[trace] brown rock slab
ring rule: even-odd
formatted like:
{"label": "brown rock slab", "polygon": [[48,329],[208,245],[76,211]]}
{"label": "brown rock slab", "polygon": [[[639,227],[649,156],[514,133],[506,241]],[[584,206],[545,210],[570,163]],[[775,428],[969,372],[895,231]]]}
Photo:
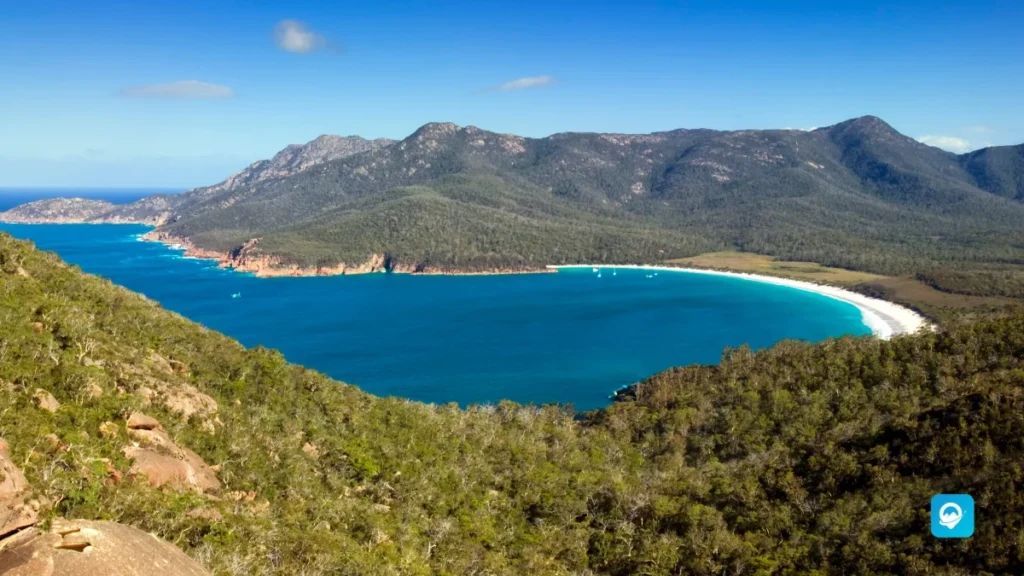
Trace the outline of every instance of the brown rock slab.
{"label": "brown rock slab", "polygon": [[41,409],[48,411],[52,413],[57,411],[60,406],[59,402],[48,392],[42,389],[36,389],[33,396],[37,406]]}
{"label": "brown rock slab", "polygon": [[144,386],[140,386],[135,392],[135,395],[139,397],[142,402],[141,402],[144,407],[149,406],[156,395],[156,391],[148,387]]}
{"label": "brown rock slab", "polygon": [[178,489],[189,489],[201,492],[220,489],[221,485],[214,470],[204,462],[199,455],[187,448],[177,445],[155,419],[140,413],[133,413],[128,421],[128,435],[135,442],[123,448],[124,456],[135,459],[129,471],[132,475],[144,476],[152,487],[166,486]]}
{"label": "brown rock slab", "polygon": [[149,416],[139,412],[134,412],[129,417],[127,424],[128,429],[133,430],[157,430],[162,429],[160,423],[155,419]]}
{"label": "brown rock slab", "polygon": [[[0,538],[10,533],[34,524],[37,520],[38,512],[34,503],[29,501],[30,492],[28,484],[23,474],[10,458],[9,447],[5,441],[0,438]],[[0,568],[0,574],[4,573]]]}
{"label": "brown rock slab", "polygon": [[167,373],[173,373],[173,369],[171,364],[166,358],[155,352],[151,352],[148,357],[148,359],[159,371]]}
{"label": "brown rock slab", "polygon": [[129,526],[111,522],[57,520],[50,531],[46,532],[33,528],[21,532],[3,542],[0,551],[0,574],[7,576],[78,576],[93,575],[116,576],[208,576],[210,572],[175,546],[153,535]]}
{"label": "brown rock slab", "polygon": [[194,415],[205,417],[216,413],[218,406],[215,400],[210,396],[201,392],[193,386],[188,384],[169,385],[162,391],[164,395],[164,402],[168,408],[177,413],[187,420]]}

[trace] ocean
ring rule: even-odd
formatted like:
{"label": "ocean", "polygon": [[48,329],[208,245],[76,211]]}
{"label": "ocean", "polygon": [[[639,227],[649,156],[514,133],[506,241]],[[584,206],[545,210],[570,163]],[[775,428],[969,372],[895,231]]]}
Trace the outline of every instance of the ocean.
{"label": "ocean", "polygon": [[606,406],[613,391],[670,367],[696,363],[717,363],[724,348],[748,344],[757,350],[787,338],[816,341],[836,336],[869,334],[856,307],[830,298],[786,287],[733,278],[693,274],[604,268],[599,274],[587,269],[545,274],[490,276],[415,276],[391,274],[328,277],[263,279],[218,268],[208,261],[182,257],[182,251],[137,239],[148,227],[133,225],[0,225],[0,229],[30,240],[81,268],[159,301],[163,306],[252,346],[261,345],[281,350],[288,359],[378,395],[393,395],[431,403],[491,403],[506,399],[524,403],[564,403],[583,410]]}

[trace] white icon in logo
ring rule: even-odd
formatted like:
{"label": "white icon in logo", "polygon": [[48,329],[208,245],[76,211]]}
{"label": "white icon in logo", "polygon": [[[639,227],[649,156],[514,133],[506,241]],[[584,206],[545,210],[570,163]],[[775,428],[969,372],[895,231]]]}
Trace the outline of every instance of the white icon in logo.
{"label": "white icon in logo", "polygon": [[941,507],[939,511],[939,523],[951,530],[955,528],[958,523],[963,519],[963,512],[960,506],[952,502],[948,502]]}

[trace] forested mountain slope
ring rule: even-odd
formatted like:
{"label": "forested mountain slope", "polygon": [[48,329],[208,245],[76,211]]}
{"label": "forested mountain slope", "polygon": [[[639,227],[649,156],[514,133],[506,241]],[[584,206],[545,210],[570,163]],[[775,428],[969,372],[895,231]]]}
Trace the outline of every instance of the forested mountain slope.
{"label": "forested mountain slope", "polygon": [[[178,197],[155,197],[89,217],[94,221],[141,221],[162,223],[153,236],[186,245],[242,269],[287,269],[307,272],[376,269],[376,263],[405,270],[478,271],[538,268],[548,264],[659,262],[713,251],[733,249],[887,275],[926,276],[932,284],[954,291],[983,291],[986,278],[999,277],[997,294],[1016,290],[1024,257],[1024,203],[1017,201],[1021,184],[1021,147],[991,148],[960,157],[909,139],[878,118],[866,116],[816,130],[677,130],[643,135],[566,133],[535,139],[442,123],[427,124],[399,143],[361,140],[341,154],[321,154],[319,140],[298,151],[292,147],[216,186],[193,190]],[[0,219],[27,219],[60,211],[42,201],[8,211]]]}
{"label": "forested mountain slope", "polygon": [[[722,132],[685,129],[647,135],[559,134],[543,139],[527,139],[448,124],[429,124],[394,146],[332,162],[302,174],[211,197],[186,209],[162,232],[191,240],[201,247],[227,251],[259,236],[261,251],[305,265],[360,261],[372,253],[389,253],[398,261],[473,268],[499,263],[522,267],[577,261],[651,261],[656,255],[687,256],[715,245],[888,273],[916,272],[922,262],[1014,260],[1023,256],[1013,247],[1020,236],[1024,207],[982,190],[955,156],[905,137],[875,117],[864,117],[810,132],[788,130]],[[556,248],[577,235],[580,223],[595,230],[592,243],[564,251]],[[517,227],[527,231],[525,240],[514,233]],[[621,243],[622,234],[634,238],[631,244]],[[614,244],[616,251],[599,248]]]}
{"label": "forested mountain slope", "polygon": [[[155,532],[220,574],[811,574],[1018,574],[1024,572],[1024,446],[1024,317],[1010,317],[892,341],[848,338],[813,345],[785,342],[755,355],[745,348],[728,352],[720,365],[671,369],[623,393],[611,408],[579,417],[557,407],[427,405],[396,398],[378,398],[287,362],[274,350],[250,349],[162,309],[158,305],[0,233],[0,434],[31,486],[43,516],[113,520]],[[971,493],[977,501],[979,520],[974,538],[945,542],[929,536],[928,499],[936,492]]]}
{"label": "forested mountain slope", "polygon": [[978,186],[995,194],[1018,200],[1024,200],[1024,144],[1016,146],[1004,146],[985,148],[960,157],[961,162],[965,169],[976,179]]}

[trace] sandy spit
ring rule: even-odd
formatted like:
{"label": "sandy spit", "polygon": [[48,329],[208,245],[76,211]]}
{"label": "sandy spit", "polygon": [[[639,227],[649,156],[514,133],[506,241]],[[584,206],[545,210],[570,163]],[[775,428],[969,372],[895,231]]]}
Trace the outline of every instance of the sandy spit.
{"label": "sandy spit", "polygon": [[592,265],[567,265],[563,266],[547,266],[552,269],[593,268],[604,269],[633,269],[724,276],[790,287],[815,293],[855,305],[861,312],[864,324],[879,338],[886,339],[905,334],[913,334],[923,330],[930,330],[934,327],[921,315],[910,309],[888,301],[870,297],[838,287],[799,280],[755,274],[680,267],[633,265],[598,266]]}

